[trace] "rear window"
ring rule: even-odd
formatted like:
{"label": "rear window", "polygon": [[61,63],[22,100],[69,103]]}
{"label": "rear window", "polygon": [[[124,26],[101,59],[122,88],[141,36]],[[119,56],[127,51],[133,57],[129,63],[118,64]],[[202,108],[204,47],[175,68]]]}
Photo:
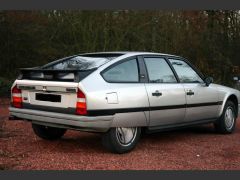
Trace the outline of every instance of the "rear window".
{"label": "rear window", "polygon": [[54,63],[55,62],[46,65],[43,67],[44,69],[55,70],[89,70],[97,68],[115,58],[117,57],[90,57],[80,56],[76,56],[74,57]]}
{"label": "rear window", "polygon": [[136,59],[131,59],[133,60],[129,60],[116,65],[111,68],[107,70],[102,73],[103,78],[108,82],[122,82],[120,83],[128,82],[138,82],[139,80],[138,66],[137,61]]}

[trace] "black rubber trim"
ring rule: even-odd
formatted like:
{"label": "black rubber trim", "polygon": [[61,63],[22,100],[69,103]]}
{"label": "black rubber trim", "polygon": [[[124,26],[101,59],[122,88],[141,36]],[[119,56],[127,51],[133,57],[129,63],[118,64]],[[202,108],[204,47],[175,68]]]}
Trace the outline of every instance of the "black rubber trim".
{"label": "black rubber trim", "polygon": [[217,102],[211,102],[205,103],[191,104],[187,104],[186,107],[188,108],[195,107],[208,106],[218,105],[222,105],[223,102],[221,101]]}
{"label": "black rubber trim", "polygon": [[177,109],[186,108],[186,104],[182,104],[184,105],[180,105],[168,106],[162,106],[150,107],[150,111],[159,110],[164,110]]}
{"label": "black rubber trim", "polygon": [[148,83],[149,82],[148,79],[148,75],[145,65],[144,60],[142,56],[137,56],[139,67],[140,79],[140,83]]}
{"label": "black rubber trim", "polygon": [[[146,107],[130,108],[110,109],[90,110],[88,110],[88,112],[87,116],[100,116],[113,115],[117,113],[125,113],[136,112],[149,111],[164,110],[177,109],[186,108],[201,107],[205,106],[222,105],[223,102],[221,101],[217,102],[200,103],[196,104],[186,104],[178,105],[164,106]],[[66,108],[52,107],[46,106],[32,105],[27,103],[23,103],[23,108],[28,109],[38,110],[51,112],[55,112],[69,114],[75,114],[76,110],[75,108]]]}
{"label": "black rubber trim", "polygon": [[23,109],[28,109],[37,110],[50,112],[54,112],[66,114],[75,114],[76,110],[75,108],[64,108],[54,107],[44,106],[38,105],[34,105],[27,103],[23,103]]}
{"label": "black rubber trim", "polygon": [[222,103],[222,101],[220,101],[218,102],[201,103],[195,104],[184,104],[180,105],[166,106],[162,106],[148,107],[130,108],[116,109],[112,109],[102,110],[104,109],[98,110],[88,110],[88,116],[94,116],[109,115],[113,115],[117,113],[121,113],[136,112],[147,111],[164,110],[177,109],[186,108],[199,107],[206,106],[221,105]]}
{"label": "black rubber trim", "polygon": [[193,126],[205,124],[214,122],[216,121],[218,117],[214,117],[216,118],[206,119],[204,119],[196,121],[189,122],[185,122],[173,124],[164,125],[148,127],[146,130],[146,133],[153,133],[167,131],[179,129],[184,128],[194,127]]}
{"label": "black rubber trim", "polygon": [[88,110],[88,116],[98,116],[109,115],[113,115],[117,113],[125,113],[134,112],[149,111],[149,107],[141,107],[137,108],[128,108],[116,109],[98,110]]}

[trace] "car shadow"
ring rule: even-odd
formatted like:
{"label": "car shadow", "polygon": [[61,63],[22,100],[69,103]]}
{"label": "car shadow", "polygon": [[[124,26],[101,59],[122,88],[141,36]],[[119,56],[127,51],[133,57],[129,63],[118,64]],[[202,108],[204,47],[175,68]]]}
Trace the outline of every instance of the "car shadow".
{"label": "car shadow", "polygon": [[184,141],[190,138],[195,138],[207,136],[213,136],[217,135],[217,134],[213,126],[214,125],[198,125],[200,126],[189,127],[185,127],[180,129],[168,130],[158,131],[160,132],[148,133],[144,132],[142,135],[142,140],[145,141],[152,141],[150,142],[160,141],[163,143],[167,143],[177,141]]}
{"label": "car shadow", "polygon": [[[92,133],[73,131],[68,132],[63,138],[57,141],[52,142],[55,143],[54,147],[54,151],[56,151],[62,153],[77,153],[90,154],[88,153],[95,154],[111,154],[110,152],[105,149],[102,145],[101,140],[101,134],[99,133]],[[162,146],[165,142],[167,144],[175,142],[187,141],[190,137],[194,139],[200,136],[203,136],[216,135],[216,133],[212,125],[204,125],[202,126],[198,126],[168,131],[153,133],[151,134],[143,133],[139,143],[141,148],[141,143],[144,147],[144,144],[149,144],[156,145],[160,142]],[[46,140],[40,140],[39,138],[40,143],[44,145],[48,148],[48,146],[46,146]]]}
{"label": "car shadow", "polygon": [[[101,142],[101,134],[95,133],[89,133],[81,132],[75,131],[77,132],[70,131],[72,132],[68,133],[65,135],[60,139],[56,141],[52,142],[52,143],[56,144],[54,146],[54,151],[56,151],[62,153],[82,153],[86,152],[87,154],[92,153],[105,153],[106,151],[102,145]],[[46,140],[44,140],[38,139],[42,142],[39,143],[45,144],[46,142]]]}

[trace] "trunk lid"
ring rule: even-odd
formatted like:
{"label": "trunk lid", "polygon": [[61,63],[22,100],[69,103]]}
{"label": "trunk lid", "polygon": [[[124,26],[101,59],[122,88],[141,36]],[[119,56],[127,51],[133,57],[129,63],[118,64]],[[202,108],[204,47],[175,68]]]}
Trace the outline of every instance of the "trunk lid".
{"label": "trunk lid", "polygon": [[45,81],[23,80],[16,80],[17,87],[22,90],[22,94],[23,108],[42,110],[58,112],[67,113],[74,113],[75,111],[77,99],[77,95],[78,83],[76,82],[63,82]]}
{"label": "trunk lid", "polygon": [[119,54],[85,54],[83,55],[78,55],[72,56],[55,61],[45,65],[41,67],[20,69],[21,72],[18,78],[14,84],[14,86],[17,85],[17,88],[21,89],[21,93],[23,108],[50,111],[54,111],[64,113],[76,113],[76,103],[83,103],[77,101],[84,101],[77,96],[79,82],[93,72],[99,67],[104,64],[108,62],[112,59],[121,55]]}

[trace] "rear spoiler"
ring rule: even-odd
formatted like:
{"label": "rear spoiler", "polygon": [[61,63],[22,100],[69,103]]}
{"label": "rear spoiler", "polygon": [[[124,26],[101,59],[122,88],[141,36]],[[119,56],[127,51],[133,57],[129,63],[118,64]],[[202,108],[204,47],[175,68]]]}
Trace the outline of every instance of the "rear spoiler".
{"label": "rear spoiler", "polygon": [[90,74],[98,68],[96,68],[88,70],[79,70],[75,69],[69,70],[55,70],[43,69],[36,67],[38,68],[24,68],[20,69],[20,74],[17,79],[22,80],[34,80],[53,81],[74,82],[79,82]]}

